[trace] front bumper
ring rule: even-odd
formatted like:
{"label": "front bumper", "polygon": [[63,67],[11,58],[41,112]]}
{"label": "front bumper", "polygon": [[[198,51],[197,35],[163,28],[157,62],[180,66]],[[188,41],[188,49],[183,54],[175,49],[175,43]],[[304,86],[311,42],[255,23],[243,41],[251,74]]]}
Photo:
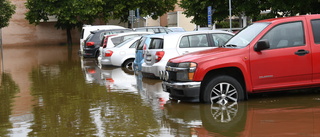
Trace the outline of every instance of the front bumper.
{"label": "front bumper", "polygon": [[178,100],[190,102],[199,102],[200,88],[201,82],[165,82],[165,80],[162,84],[163,88],[164,91],[170,93],[170,97],[173,99]]}

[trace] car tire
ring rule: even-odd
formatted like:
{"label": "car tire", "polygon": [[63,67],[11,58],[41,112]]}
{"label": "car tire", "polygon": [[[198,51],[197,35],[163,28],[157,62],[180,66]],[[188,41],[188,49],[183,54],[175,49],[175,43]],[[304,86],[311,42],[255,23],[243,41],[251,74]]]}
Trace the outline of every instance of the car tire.
{"label": "car tire", "polygon": [[211,79],[206,86],[200,97],[201,102],[206,103],[216,103],[225,104],[229,102],[236,102],[243,101],[244,99],[244,91],[240,83],[234,78],[230,76],[226,75],[220,75]]}
{"label": "car tire", "polygon": [[126,60],[122,65],[122,68],[125,73],[133,74],[134,72],[133,65],[133,61],[135,60],[131,59]]}

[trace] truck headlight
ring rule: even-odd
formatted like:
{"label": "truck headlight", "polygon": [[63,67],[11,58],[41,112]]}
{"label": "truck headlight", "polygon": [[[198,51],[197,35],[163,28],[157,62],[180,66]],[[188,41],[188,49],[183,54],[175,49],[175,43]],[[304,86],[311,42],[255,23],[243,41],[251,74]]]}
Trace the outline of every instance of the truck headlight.
{"label": "truck headlight", "polygon": [[177,70],[177,80],[182,81],[192,81],[193,79],[194,73],[196,70],[197,64],[193,62],[185,62],[183,63],[179,63],[178,67],[176,68]]}

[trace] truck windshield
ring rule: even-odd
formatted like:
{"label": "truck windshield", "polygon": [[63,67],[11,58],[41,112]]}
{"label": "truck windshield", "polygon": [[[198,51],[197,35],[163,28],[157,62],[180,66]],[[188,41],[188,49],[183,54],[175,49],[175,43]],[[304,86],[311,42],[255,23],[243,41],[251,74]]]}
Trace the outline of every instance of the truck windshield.
{"label": "truck windshield", "polygon": [[236,35],[229,40],[223,47],[240,48],[246,47],[261,31],[269,25],[269,23],[253,23],[242,30]]}

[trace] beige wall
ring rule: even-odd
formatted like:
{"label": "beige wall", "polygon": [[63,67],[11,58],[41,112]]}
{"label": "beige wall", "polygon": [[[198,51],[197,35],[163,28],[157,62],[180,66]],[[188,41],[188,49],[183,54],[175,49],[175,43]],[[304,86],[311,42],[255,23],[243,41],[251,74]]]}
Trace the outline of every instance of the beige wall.
{"label": "beige wall", "polygon": [[175,8],[173,11],[167,12],[170,14],[165,14],[162,16],[157,20],[147,19],[147,23],[146,26],[158,26],[179,27],[183,27],[186,31],[190,31],[194,30],[194,29],[196,25],[193,23],[191,23],[192,17],[187,18],[184,14],[181,13],[184,11],[177,3],[175,6]]}
{"label": "beige wall", "polygon": [[[12,17],[9,23],[9,26],[2,29],[2,40],[3,46],[15,46],[38,45],[49,45],[66,44],[67,42],[66,30],[58,30],[54,27],[54,23],[41,23],[37,26],[33,25],[30,25],[28,21],[25,18],[25,14],[27,11],[24,4],[27,0],[9,0],[17,7],[15,12],[16,12]],[[75,44],[79,43],[80,34],[78,30],[73,30],[72,33],[73,43]]]}
{"label": "beige wall", "polygon": [[184,15],[186,14],[182,14],[182,11],[178,11],[177,14],[178,25],[179,27],[183,27],[186,31],[191,31],[195,29],[196,25],[193,23],[191,23],[192,17],[188,18]]}

